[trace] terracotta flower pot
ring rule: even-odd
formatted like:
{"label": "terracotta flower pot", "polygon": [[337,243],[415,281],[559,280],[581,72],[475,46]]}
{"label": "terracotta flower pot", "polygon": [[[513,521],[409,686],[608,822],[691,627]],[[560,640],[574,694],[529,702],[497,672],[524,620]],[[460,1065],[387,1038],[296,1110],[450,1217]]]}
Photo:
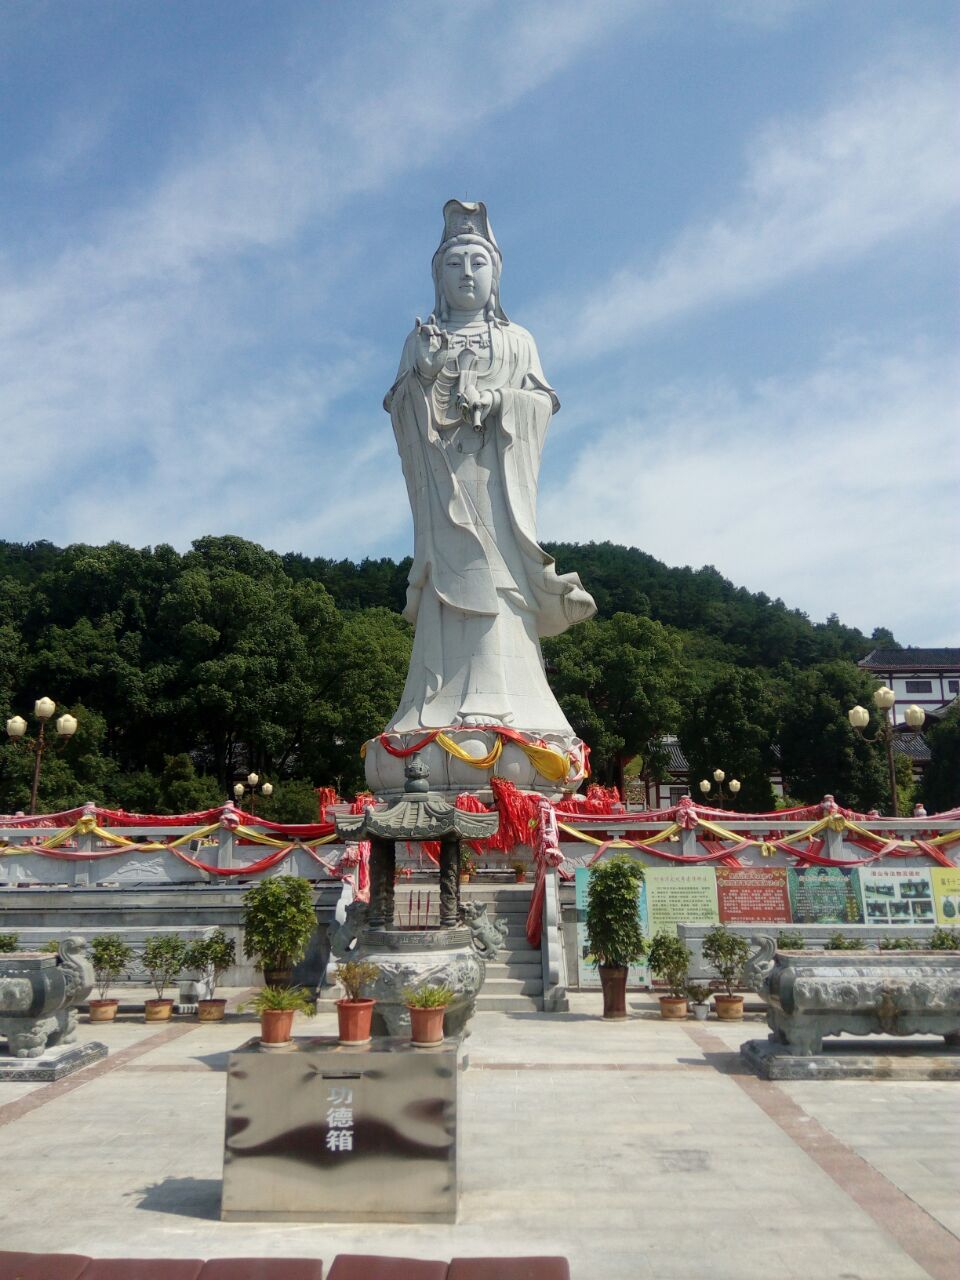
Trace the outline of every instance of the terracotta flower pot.
{"label": "terracotta flower pot", "polygon": [[408,1006],[411,1022],[411,1038],[413,1045],[424,1046],[442,1043],[444,1016],[446,1011],[445,1007],[425,1008],[415,1008]]}
{"label": "terracotta flower pot", "polygon": [[152,1022],[169,1021],[172,1016],[174,1000],[166,999],[149,999],[144,1002],[144,1011],[145,1021]]}
{"label": "terracotta flower pot", "polygon": [[515,883],[525,883],[527,878],[525,870],[521,872],[517,871],[519,872],[515,872]]}
{"label": "terracotta flower pot", "polygon": [[371,1038],[371,1031],[373,1008],[376,1003],[374,999],[362,999],[358,1000],[342,999],[337,1001],[339,1037],[340,1043],[348,1045],[361,1045],[369,1042]]}
{"label": "terracotta flower pot", "polygon": [[627,968],[601,965],[598,966],[603,996],[603,1018],[607,1020],[622,1020],[627,1018],[626,999]]}
{"label": "terracotta flower pot", "polygon": [[265,1044],[283,1044],[289,1042],[291,1038],[294,1015],[294,1010],[265,1010],[260,1013],[261,1029],[261,1042]]}
{"label": "terracotta flower pot", "polygon": [[113,1021],[116,1017],[120,1000],[114,999],[91,999],[88,1003],[90,1022],[99,1023]]}
{"label": "terracotta flower pot", "polygon": [[659,998],[661,1018],[668,1020],[686,1020],[688,1009],[686,997],[663,996]]}
{"label": "terracotta flower pot", "polygon": [[471,877],[469,873],[460,873],[459,880],[461,884],[466,884],[470,883]]}
{"label": "terracotta flower pot", "polygon": [[714,995],[714,1001],[717,1014],[719,1020],[743,1020],[744,997],[740,996]]}
{"label": "terracotta flower pot", "polygon": [[226,999],[212,998],[198,1001],[198,1019],[202,1022],[215,1022],[224,1020]]}

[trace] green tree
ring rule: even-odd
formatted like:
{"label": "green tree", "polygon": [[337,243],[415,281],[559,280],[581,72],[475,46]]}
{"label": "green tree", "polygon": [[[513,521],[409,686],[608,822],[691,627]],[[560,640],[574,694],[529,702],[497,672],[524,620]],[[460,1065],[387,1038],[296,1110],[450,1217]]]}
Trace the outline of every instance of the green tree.
{"label": "green tree", "polygon": [[773,749],[775,722],[774,700],[769,686],[756,671],[732,669],[702,689],[694,688],[686,703],[678,734],[681,746],[690,766],[690,793],[699,799],[698,781],[711,778],[717,768],[723,769],[727,779],[736,778],[742,783],[740,792],[724,801],[723,807],[746,812],[770,811],[775,807],[770,777],[777,763]]}
{"label": "green tree", "polygon": [[676,636],[656,621],[619,612],[609,619],[588,621],[558,637],[545,641],[543,648],[552,687],[573,728],[591,747],[594,776],[601,781],[617,784],[623,792],[625,766],[634,756],[643,756],[645,775],[655,779],[665,766],[659,739],[674,731],[680,712],[678,695],[684,676],[680,644]]}
{"label": "green tree", "polygon": [[944,812],[960,805],[960,702],[955,701],[938,724],[927,732],[931,755],[931,759],[924,772],[920,791],[928,813]]}
{"label": "green tree", "polygon": [[863,811],[889,804],[888,770],[882,745],[871,744],[853,731],[846,714],[855,704],[873,708],[872,695],[877,682],[851,662],[839,659],[802,670],[794,668],[782,670],[778,711],[777,739],[780,747],[783,774],[790,793],[806,804],[815,803],[832,793],[840,804]]}

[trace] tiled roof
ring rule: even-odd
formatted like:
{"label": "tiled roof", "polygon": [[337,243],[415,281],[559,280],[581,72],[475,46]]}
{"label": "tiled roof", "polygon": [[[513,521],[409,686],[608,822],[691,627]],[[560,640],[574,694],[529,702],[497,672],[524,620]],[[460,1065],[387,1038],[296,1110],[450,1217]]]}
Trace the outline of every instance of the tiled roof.
{"label": "tiled roof", "polygon": [[913,732],[899,732],[894,735],[893,746],[895,754],[905,756],[919,763],[929,763],[931,753],[925,738],[921,733]]}
{"label": "tiled roof", "polygon": [[875,649],[858,663],[861,668],[883,672],[894,670],[914,671],[919,670],[960,670],[960,648],[908,648],[900,650],[886,649]]}

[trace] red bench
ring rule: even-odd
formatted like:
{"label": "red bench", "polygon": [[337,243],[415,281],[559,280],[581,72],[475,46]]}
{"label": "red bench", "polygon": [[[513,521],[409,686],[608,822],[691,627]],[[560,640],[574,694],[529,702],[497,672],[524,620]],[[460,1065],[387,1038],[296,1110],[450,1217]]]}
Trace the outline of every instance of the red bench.
{"label": "red bench", "polygon": [[[323,1265],[320,1259],[287,1259],[227,1258],[208,1261],[177,1259],[91,1259],[83,1255],[0,1252],[0,1280],[323,1280]],[[571,1280],[568,1262],[562,1257],[458,1258],[444,1262],[369,1255],[337,1255],[330,1269],[326,1280]]]}

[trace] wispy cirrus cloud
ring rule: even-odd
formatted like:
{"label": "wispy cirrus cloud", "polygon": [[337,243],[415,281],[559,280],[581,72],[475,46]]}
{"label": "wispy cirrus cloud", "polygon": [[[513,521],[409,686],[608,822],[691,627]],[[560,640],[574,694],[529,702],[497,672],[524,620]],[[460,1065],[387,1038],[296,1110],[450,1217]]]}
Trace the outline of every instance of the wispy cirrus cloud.
{"label": "wispy cirrus cloud", "polygon": [[[553,301],[540,307],[554,350],[565,360],[595,357],[661,326],[767,292],[799,276],[865,254],[892,237],[922,232],[960,203],[960,187],[956,181],[960,134],[954,79],[935,57],[884,62],[857,77],[843,99],[816,114],[770,122],[748,147],[738,195],[712,219],[687,225],[649,264],[639,263],[617,271],[577,302],[559,309]],[[576,318],[576,332],[560,330],[557,313]]]}
{"label": "wispy cirrus cloud", "polygon": [[541,528],[545,537],[568,538],[572,510],[581,536],[636,545],[671,564],[712,564],[738,583],[776,594],[820,620],[832,612],[869,633],[877,625],[891,625],[905,641],[920,634],[928,644],[958,643],[957,626],[960,464],[955,444],[960,430],[960,381],[954,356],[920,345],[902,352],[848,343],[836,347],[818,366],[787,377],[759,379],[738,387],[729,381],[678,383],[650,394],[642,408],[595,437],[561,482],[541,496]]}

